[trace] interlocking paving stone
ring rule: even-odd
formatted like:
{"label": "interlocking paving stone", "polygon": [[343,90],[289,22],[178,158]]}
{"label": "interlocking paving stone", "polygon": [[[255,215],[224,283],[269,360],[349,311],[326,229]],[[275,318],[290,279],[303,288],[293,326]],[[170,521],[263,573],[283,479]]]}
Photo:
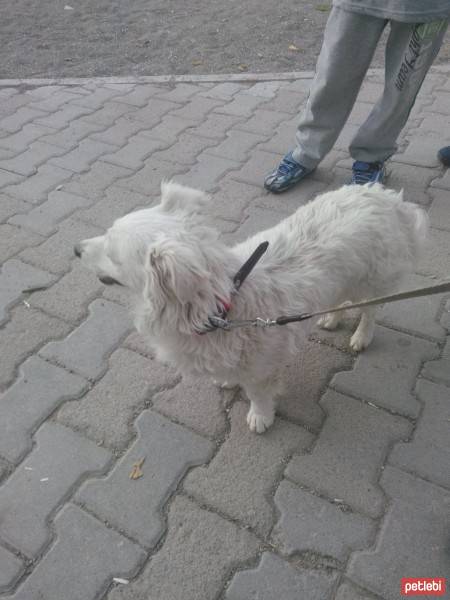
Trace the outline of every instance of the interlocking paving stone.
{"label": "interlocking paving stone", "polygon": [[0,546],[0,592],[5,591],[7,587],[10,587],[22,572],[24,567],[22,561],[6,549]]}
{"label": "interlocking paving stone", "polygon": [[127,90],[120,87],[111,88],[103,87],[98,87],[89,95],[80,96],[76,99],[72,100],[72,104],[83,106],[94,109],[101,109],[103,106],[114,98],[124,96]]}
{"label": "interlocking paving stone", "polygon": [[189,83],[178,83],[171,89],[172,86],[163,86],[158,90],[156,91],[155,96],[161,98],[175,102],[184,102],[189,99],[196,94],[202,91],[202,89],[200,86]]}
{"label": "interlocking paving stone", "polygon": [[[146,208],[151,206],[155,200],[153,197],[147,196],[114,185],[105,190],[105,195],[86,210],[81,210],[77,212],[77,218],[84,221],[90,222],[101,228],[108,229],[116,219],[139,208]],[[159,190],[155,190],[159,194]]]}
{"label": "interlocking paving stone", "polygon": [[189,427],[203,435],[214,437],[222,434],[226,428],[226,419],[225,408],[226,402],[231,400],[234,392],[220,389],[213,383],[206,378],[184,377],[180,383],[175,387],[160,392],[153,397],[152,403],[157,411],[178,422]]}
{"label": "interlocking paving stone", "polygon": [[[444,339],[446,332],[442,325],[438,322],[437,317],[443,297],[442,294],[430,296],[386,304],[377,312],[377,322],[383,325],[389,326],[416,334],[436,339],[440,341]],[[434,285],[436,281],[415,275],[411,275],[400,288],[406,290]]]}
{"label": "interlocking paving stone", "polygon": [[[98,123],[87,121],[82,117],[76,119],[62,129],[55,132],[54,130],[41,138],[41,141],[63,148],[67,150],[71,150],[77,146],[80,141],[88,136],[105,129],[105,125]],[[110,143],[114,143],[119,144],[119,141],[113,142]],[[108,142],[108,140],[100,140],[103,141]]]}
{"label": "interlocking paving stone", "polygon": [[238,92],[246,88],[245,84],[238,82],[230,82],[232,81],[215,84],[212,88],[201,93],[202,96],[221,99],[226,100],[230,100]]}
{"label": "interlocking paving stone", "polygon": [[242,167],[231,174],[232,178],[238,181],[259,186],[262,191],[264,180],[267,174],[276,168],[281,158],[275,154],[257,149],[252,152],[251,157]]}
{"label": "interlocking paving stone", "polygon": [[371,593],[356,586],[348,582],[344,582],[338,589],[335,600],[380,600],[380,596],[376,596]]}
{"label": "interlocking paving stone", "polygon": [[198,135],[204,137],[211,138],[224,139],[227,131],[237,124],[242,122],[244,118],[236,116],[219,114],[215,113],[211,113],[202,123],[193,128],[188,132],[194,135]]}
{"label": "interlocking paving stone", "polygon": [[154,139],[161,140],[169,144],[175,143],[182,132],[194,126],[197,122],[184,119],[169,114],[164,116],[158,124],[148,129],[142,130],[142,135]]}
{"label": "interlocking paving stone", "polygon": [[54,233],[57,229],[58,223],[79,209],[90,205],[89,201],[79,196],[65,192],[61,190],[56,190],[48,194],[48,200],[25,214],[14,215],[8,222],[18,226],[22,226],[43,236],[48,236]]}
{"label": "interlocking paving stone", "polygon": [[231,408],[231,432],[208,467],[197,469],[189,473],[184,483],[185,490],[197,499],[250,526],[263,535],[267,535],[273,523],[274,517],[272,504],[268,498],[284,467],[284,459],[295,451],[303,450],[311,444],[313,436],[302,428],[278,419],[264,435],[257,435],[249,431],[245,417],[249,407],[240,401]]}
{"label": "interlocking paving stone", "polygon": [[420,409],[420,404],[413,395],[412,390],[422,362],[437,357],[437,346],[431,342],[380,327],[376,327],[374,338],[368,349],[358,355],[353,370],[336,374],[330,384],[337,390],[372,402],[381,407],[412,417],[417,417]]}
{"label": "interlocking paving stone", "polygon": [[[12,114],[4,117],[0,119],[0,129],[12,133],[18,132],[24,125],[40,117],[44,117],[46,115],[41,111],[32,109],[27,106],[22,106]],[[44,121],[43,125],[47,125]],[[53,125],[55,128],[57,125]]]}
{"label": "interlocking paving stone", "polygon": [[9,186],[12,184],[17,184],[23,181],[24,177],[5,170],[0,170],[0,188],[4,188],[6,189],[2,191],[4,191],[10,187],[6,188],[5,186]]}
{"label": "interlocking paving stone", "polygon": [[131,323],[127,313],[123,307],[105,300],[97,299],[90,304],[88,318],[64,340],[48,343],[40,352],[41,356],[64,366],[89,379],[94,379],[100,376],[107,368],[107,357],[131,328]]}
{"label": "interlocking paving stone", "polygon": [[34,292],[29,296],[28,301],[31,306],[39,308],[48,314],[58,317],[66,321],[77,323],[88,314],[88,304],[102,293],[104,286],[93,273],[78,261],[73,263],[72,270],[62,277],[54,284],[46,290]]}
{"label": "interlocking paving stone", "polygon": [[36,356],[31,356],[20,366],[18,379],[14,383],[3,395],[0,399],[0,419],[2,423],[2,434],[0,440],[0,455],[13,463],[17,463],[32,447],[32,433],[64,400],[80,396],[88,388],[85,380],[45,361]]}
{"label": "interlocking paving stone", "polygon": [[315,430],[319,429],[325,417],[325,413],[318,403],[333,373],[350,367],[353,361],[352,357],[331,347],[311,342],[299,341],[299,347],[297,353],[288,367],[284,375],[285,389],[278,402],[277,413],[306,425]]}
{"label": "interlocking paving stone", "polygon": [[435,167],[439,165],[437,155],[437,151],[442,145],[442,136],[436,132],[427,131],[425,136],[423,130],[419,130],[415,136],[409,137],[409,142],[405,151],[394,155],[393,160],[420,167]]}
{"label": "interlocking paving stone", "polygon": [[215,108],[220,107],[224,105],[224,101],[219,99],[202,97],[200,96],[191,100],[182,107],[177,110],[172,111],[171,115],[181,118],[197,122],[203,122],[208,114]]}
{"label": "interlocking paving stone", "polygon": [[[56,274],[61,274],[70,270],[72,262],[75,258],[73,249],[75,244],[81,240],[93,237],[104,233],[102,230],[89,224],[81,222],[72,217],[67,219],[59,225],[58,231],[37,247],[33,248],[27,248],[20,253],[20,258],[27,262]],[[25,232],[27,236],[36,235],[29,232]]]}
{"label": "interlocking paving stone", "polygon": [[249,94],[253,96],[261,97],[271,99],[276,97],[277,93],[281,87],[285,88],[285,83],[278,81],[264,81],[255,83],[241,92],[244,94]]}
{"label": "interlocking paving stone", "polygon": [[117,147],[106,144],[97,140],[87,139],[81,141],[79,145],[73,150],[60,157],[53,158],[48,162],[65,169],[80,173],[89,169],[90,165],[97,159],[103,155],[108,154],[117,150]]}
{"label": "interlocking paving stone", "polygon": [[[91,511],[131,536],[145,546],[152,547],[157,543],[164,530],[164,523],[161,509],[177,486],[189,467],[207,462],[212,453],[214,444],[153,412],[147,410],[140,414],[136,422],[138,437],[136,441],[105,479],[85,483],[77,494],[77,500]],[[144,458],[141,468],[143,475],[138,479],[129,479],[134,464]]]}
{"label": "interlocking paving stone", "polygon": [[358,584],[388,600],[399,600],[399,579],[407,574],[422,573],[429,577],[443,577],[448,571],[448,533],[446,525],[450,509],[450,492],[439,487],[416,478],[395,468],[387,466],[383,472],[380,482],[390,499],[389,505],[380,530],[375,548],[355,553],[350,560],[348,570],[349,577]]}
{"label": "interlocking paving stone", "polygon": [[19,213],[24,213],[32,209],[33,207],[32,205],[25,202],[16,198],[13,198],[3,194],[0,194],[0,223],[5,221],[9,218]]}
{"label": "interlocking paving stone", "polygon": [[43,126],[39,126],[31,123],[25,125],[21,130],[14,134],[9,135],[0,139],[0,147],[13,151],[15,153],[24,152],[30,145],[32,143],[46,135],[55,133],[53,130]]}
{"label": "interlocking paving stone", "polygon": [[103,196],[106,189],[114,183],[115,184],[125,177],[130,176],[133,172],[132,170],[106,163],[98,160],[90,169],[87,173],[76,175],[71,178],[70,182],[64,184],[63,189],[68,192],[77,194],[92,201],[95,201]]}
{"label": "interlocking paving stone", "polygon": [[101,158],[103,161],[127,168],[134,169],[138,169],[142,167],[146,158],[162,148],[166,147],[168,144],[160,140],[155,140],[138,134],[130,137],[125,145],[120,149],[109,154],[104,154]]}
{"label": "interlocking paving stone", "polygon": [[83,118],[87,121],[91,121],[103,125],[103,127],[110,127],[121,117],[125,115],[130,116],[136,111],[135,107],[128,105],[112,101],[113,102],[106,102],[99,110],[92,111]]}
{"label": "interlocking paving stone", "polygon": [[31,574],[12,596],[8,596],[5,600],[48,600],[52,599],[77,600],[93,600],[103,595],[114,577],[124,578],[132,576],[145,558],[143,550],[113,530],[106,527],[94,518],[75,506],[67,504],[55,518],[56,542]]}
{"label": "interlocking paving stone", "polygon": [[450,93],[441,92],[439,95],[437,95],[432,104],[430,104],[424,109],[428,112],[439,113],[446,115],[450,115]]}
{"label": "interlocking paving stone", "polygon": [[226,237],[227,242],[230,243],[242,242],[257,233],[270,228],[282,221],[285,216],[276,211],[264,209],[257,206],[251,206],[244,211],[244,223],[231,235]]}
{"label": "interlocking paving stone", "polygon": [[[296,115],[300,115],[301,109],[306,100],[307,92],[293,91],[287,88],[285,89],[280,89],[275,98],[272,99],[264,105],[264,109],[287,113]],[[295,129],[293,133],[295,136]],[[289,149],[287,148],[285,152]]]}
{"label": "interlocking paving stone", "polygon": [[127,93],[120,96],[115,96],[115,102],[124,103],[139,107],[142,107],[147,105],[150,98],[163,90],[160,86],[149,84],[145,85],[139,85],[137,86]]}
{"label": "interlocking paving stone", "polygon": [[156,125],[160,122],[163,116],[170,112],[178,116],[183,117],[177,114],[180,107],[180,104],[152,97],[146,105],[142,108],[134,110],[129,112],[128,117],[131,120],[135,120],[142,123],[143,127],[147,129]]}
{"label": "interlocking paving stone", "polygon": [[276,159],[279,162],[284,154],[295,145],[295,136],[297,129],[298,118],[289,117],[285,113],[281,113],[270,111],[266,111],[271,114],[278,117],[282,114],[283,120],[276,128],[272,135],[265,143],[261,145],[259,149],[269,152],[275,153],[280,156],[275,156],[271,159],[274,161],[271,170],[275,169],[277,165]]}
{"label": "interlocking paving stone", "polygon": [[53,512],[66,497],[83,475],[102,470],[106,467],[111,457],[110,453],[76,434],[69,429],[50,422],[43,424],[35,434],[36,446],[33,451],[0,489],[0,510],[2,514],[0,525],[0,534],[3,539],[29,557],[36,555],[49,540],[51,535],[48,525],[48,520]]}
{"label": "interlocking paving stone", "polygon": [[72,91],[63,88],[55,91],[51,95],[38,99],[36,98],[28,105],[32,108],[46,112],[53,112],[59,109],[63,105],[72,100],[79,100],[80,98],[79,94],[70,92]]}
{"label": "interlocking paving stone", "polygon": [[310,570],[294,566],[271,553],[265,551],[257,568],[239,571],[233,578],[225,596],[226,600],[271,600],[278,598],[285,600],[298,600],[302,598],[308,598],[308,600],[331,600],[334,586],[337,579],[336,573],[321,571]]}
{"label": "interlocking paving stone", "polygon": [[423,380],[419,380],[416,389],[417,396],[423,404],[423,413],[418,422],[411,441],[407,443],[400,443],[395,446],[389,457],[389,463],[399,468],[410,472],[439,485],[450,487],[450,420],[450,391],[448,387]]}
{"label": "interlocking paving stone", "polygon": [[425,377],[429,377],[435,380],[442,381],[448,385],[450,385],[450,336],[447,340],[442,352],[442,356],[438,359],[425,363],[422,373]]}
{"label": "interlocking paving stone", "polygon": [[431,183],[431,187],[442,188],[446,190],[450,190],[450,170],[446,169],[442,177],[437,178]]}
{"label": "interlocking paving stone", "polygon": [[22,292],[33,287],[50,285],[53,281],[55,277],[46,272],[33,267],[15,259],[11,259],[3,264],[0,274],[0,325],[7,317],[8,308],[22,299],[26,298]]}
{"label": "interlocking paving stone", "polygon": [[164,179],[170,179],[176,176],[176,181],[181,181],[179,174],[187,170],[187,166],[169,162],[165,162],[159,161],[152,157],[146,160],[143,168],[129,176],[121,179],[117,183],[118,186],[127,188],[142,194],[152,194],[159,193],[161,182]]}
{"label": "interlocking paving stone", "polygon": [[62,407],[57,416],[57,421],[73,428],[94,441],[115,449],[123,449],[135,435],[134,421],[135,415],[139,414],[148,403],[155,392],[171,385],[176,377],[175,372],[166,366],[125,349],[118,349],[112,355],[109,361],[109,369],[105,375],[82,399],[67,403]]}
{"label": "interlocking paving stone", "polygon": [[450,201],[448,191],[434,189],[431,193],[433,200],[429,212],[431,226],[438,229],[444,229],[450,232]]}
{"label": "interlocking paving stone", "polygon": [[0,225],[0,262],[4,262],[28,246],[33,246],[38,244],[44,240],[42,236],[32,233],[15,226],[8,224]]}
{"label": "interlocking paving stone", "polygon": [[[124,146],[128,141],[129,138],[142,131],[143,124],[140,122],[130,120],[125,116],[118,119],[115,123],[110,126],[106,127],[103,124],[100,131],[100,125],[98,125],[98,131],[89,135],[90,139],[98,140],[102,142],[120,147]],[[91,121],[87,124],[91,125]]]}
{"label": "interlocking paving stone", "polygon": [[32,99],[28,97],[23,94],[18,93],[7,95],[3,91],[0,113],[2,116],[12,114],[22,107],[27,105]]}
{"label": "interlocking paving stone", "polygon": [[63,154],[65,150],[58,147],[40,141],[36,141],[30,145],[28,149],[14,157],[4,160],[0,160],[0,168],[22,175],[29,176],[36,173],[38,167],[50,158]]}
{"label": "interlocking paving stone", "polygon": [[350,398],[329,390],[324,396],[321,403],[328,415],[311,453],[294,456],[287,467],[286,474],[289,478],[332,499],[339,499],[354,509],[370,516],[377,517],[381,515],[385,504],[385,498],[378,485],[379,470],[383,463],[387,452],[393,443],[408,437],[411,430],[411,424],[403,418],[394,416]]}
{"label": "interlocking paving stone", "polygon": [[226,176],[220,182],[218,188],[211,196],[209,201],[204,210],[210,216],[210,222],[212,226],[216,226],[216,219],[220,218],[231,221],[238,225],[244,218],[244,210],[253,204],[252,200],[257,197],[260,191],[257,187],[243,184],[239,184]]}
{"label": "interlocking paving stone", "polygon": [[207,191],[213,191],[217,186],[217,181],[229,171],[235,169],[239,166],[239,162],[224,158],[210,155],[206,151],[198,156],[196,164],[188,171],[178,176],[176,180],[183,184]]}
{"label": "interlocking paving stone", "polygon": [[267,137],[247,132],[236,130],[231,130],[227,132],[227,137],[221,144],[209,149],[208,153],[211,154],[239,161],[245,160],[249,156],[252,149],[258,144],[264,141]]}
{"label": "interlocking paving stone", "polygon": [[58,186],[72,177],[73,173],[66,169],[62,169],[53,165],[45,164],[38,168],[37,173],[27,178],[21,182],[4,188],[4,192],[12,196],[34,204],[38,204],[47,200],[49,192],[57,188]]}
{"label": "interlocking paving stone", "polygon": [[283,200],[282,205],[276,195],[268,193],[259,186],[259,195],[255,200],[254,205],[263,208],[279,213],[281,219],[295,212],[302,206],[308,203],[321,193],[325,191],[327,186],[326,182],[319,181],[311,177],[302,182],[302,185],[298,187],[283,193]]}
{"label": "interlocking paving stone", "polygon": [[39,118],[34,119],[34,122],[38,125],[43,125],[58,130],[68,126],[70,122],[84,115],[88,115],[92,113],[92,109],[71,104],[66,104],[59,110],[49,115],[45,115],[41,112]]}
{"label": "interlocking paving stone", "polygon": [[280,517],[271,534],[271,540],[286,554],[300,553],[311,551],[326,557],[331,557],[344,562],[351,551],[364,548],[370,545],[376,530],[374,521],[356,513],[344,512],[339,506],[301,489],[287,481],[282,481],[275,495],[275,501]]}
{"label": "interlocking paving stone", "polygon": [[[108,600],[136,600],[141,597],[150,600],[210,600],[217,597],[223,587],[225,580],[233,566],[254,557],[258,551],[258,541],[250,533],[223,519],[219,515],[202,509],[198,505],[179,495],[171,505],[168,517],[168,533],[163,546],[152,558],[148,565],[135,581],[126,586],[118,586],[108,596]],[[170,564],[170,577],[167,571]]]}
{"label": "interlocking paving stone", "polygon": [[70,329],[69,325],[58,319],[44,314],[40,311],[22,305],[12,310],[10,319],[1,330],[0,343],[0,390],[14,378],[15,371],[22,361],[26,359],[29,354],[35,351],[49,340],[66,335]]}
{"label": "interlocking paving stone", "polygon": [[277,134],[280,124],[287,119],[286,114],[267,110],[264,107],[256,109],[253,115],[250,119],[242,120],[234,125],[233,129],[246,131],[261,135],[270,135],[272,137]]}
{"label": "interlocking paving stone", "polygon": [[234,95],[231,101],[215,109],[214,112],[224,114],[246,117],[251,117],[255,109],[260,105],[267,102],[267,98],[259,97],[248,94],[241,91]]}
{"label": "interlocking paving stone", "polygon": [[157,160],[166,161],[168,162],[173,161],[179,164],[186,165],[194,164],[198,155],[207,148],[211,150],[210,146],[214,146],[218,141],[208,138],[203,138],[189,131],[179,135],[177,141],[168,148],[154,153],[154,158]]}

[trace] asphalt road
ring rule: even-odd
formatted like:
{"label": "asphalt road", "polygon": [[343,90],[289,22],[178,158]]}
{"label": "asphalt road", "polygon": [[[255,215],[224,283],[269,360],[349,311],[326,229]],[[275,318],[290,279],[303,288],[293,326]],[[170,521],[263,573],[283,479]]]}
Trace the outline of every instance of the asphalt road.
{"label": "asphalt road", "polygon": [[[3,0],[1,9],[0,32],[0,78],[74,76],[99,76],[260,72],[277,72],[313,69],[320,49],[324,26],[329,12],[329,3],[307,0],[283,0],[273,1],[249,0],[130,0]],[[448,37],[437,62],[450,62],[450,43]],[[373,66],[383,66],[383,54],[381,46],[374,57]]]}

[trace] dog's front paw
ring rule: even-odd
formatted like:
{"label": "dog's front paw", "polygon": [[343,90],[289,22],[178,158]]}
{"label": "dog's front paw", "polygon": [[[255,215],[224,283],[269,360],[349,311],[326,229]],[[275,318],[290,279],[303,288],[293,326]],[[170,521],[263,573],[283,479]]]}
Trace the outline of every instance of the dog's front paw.
{"label": "dog's front paw", "polygon": [[258,413],[251,407],[247,415],[247,421],[250,431],[258,433],[263,433],[273,424],[274,420],[274,413],[270,414],[270,415]]}
{"label": "dog's front paw", "polygon": [[367,348],[370,344],[373,338],[373,334],[369,334],[365,332],[362,333],[357,330],[353,335],[350,341],[350,347],[354,352],[359,352]]}

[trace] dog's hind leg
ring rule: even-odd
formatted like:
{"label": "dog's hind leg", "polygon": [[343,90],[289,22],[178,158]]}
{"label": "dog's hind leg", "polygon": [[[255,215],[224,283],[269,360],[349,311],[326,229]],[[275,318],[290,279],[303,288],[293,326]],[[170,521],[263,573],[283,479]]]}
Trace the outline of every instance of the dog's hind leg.
{"label": "dog's hind leg", "polygon": [[376,308],[372,306],[360,310],[362,315],[358,326],[350,341],[350,348],[355,351],[360,351],[368,347],[373,338],[375,323],[375,316]]}

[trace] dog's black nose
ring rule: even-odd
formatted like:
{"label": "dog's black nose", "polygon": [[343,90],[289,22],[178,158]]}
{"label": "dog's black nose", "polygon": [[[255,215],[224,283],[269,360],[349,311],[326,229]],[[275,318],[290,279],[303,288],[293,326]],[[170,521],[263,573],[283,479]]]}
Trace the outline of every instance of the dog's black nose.
{"label": "dog's black nose", "polygon": [[82,251],[81,250],[81,245],[79,244],[75,244],[74,248],[74,252],[77,257],[80,258],[81,258]]}

